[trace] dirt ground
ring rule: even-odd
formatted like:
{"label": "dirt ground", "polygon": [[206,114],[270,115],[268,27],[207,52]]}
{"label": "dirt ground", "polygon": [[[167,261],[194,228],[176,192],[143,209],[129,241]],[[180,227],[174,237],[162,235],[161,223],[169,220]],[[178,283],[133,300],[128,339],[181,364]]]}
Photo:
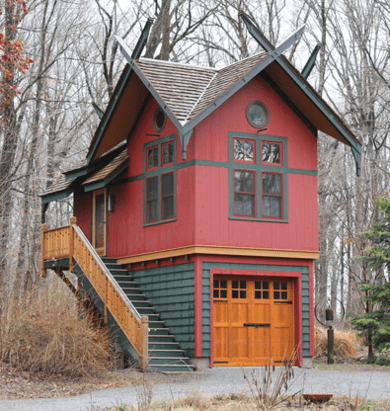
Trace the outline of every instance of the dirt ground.
{"label": "dirt ground", "polygon": [[[158,374],[143,374],[135,370],[129,369],[113,371],[107,371],[95,376],[72,378],[60,375],[45,376],[39,373],[32,373],[24,371],[17,371],[6,364],[0,363],[0,399],[47,398],[65,396],[73,396],[92,391],[116,387],[147,384],[161,383],[165,381],[165,376]],[[313,368],[326,370],[365,371],[369,371],[373,370],[378,371],[389,372],[390,367],[384,366],[365,364],[361,362],[352,361],[328,365],[324,357],[313,362]]]}
{"label": "dirt ground", "polygon": [[71,378],[61,375],[56,375],[46,376],[40,373],[32,373],[24,371],[18,371],[5,364],[0,364],[0,399],[48,398],[66,396],[73,396],[91,391],[124,386],[139,385],[143,377],[141,373],[129,370],[107,371],[98,375],[85,377]]}

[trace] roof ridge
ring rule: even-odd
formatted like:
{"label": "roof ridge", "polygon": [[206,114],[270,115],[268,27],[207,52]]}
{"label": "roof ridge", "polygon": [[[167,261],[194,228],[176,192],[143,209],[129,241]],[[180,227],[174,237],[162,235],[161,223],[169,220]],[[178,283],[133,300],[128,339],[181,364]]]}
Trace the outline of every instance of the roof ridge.
{"label": "roof ridge", "polygon": [[141,62],[144,61],[152,61],[157,63],[166,64],[170,64],[187,67],[190,68],[195,68],[199,69],[208,70],[216,72],[220,71],[217,69],[212,67],[208,67],[197,65],[193,65],[179,62],[175,62],[166,60],[160,60],[151,58],[147,58],[143,57],[137,60]]}
{"label": "roof ridge", "polygon": [[215,72],[213,76],[210,80],[209,82],[197,99],[193,106],[188,113],[183,123],[186,123],[190,117],[191,114],[201,99],[208,89],[219,72],[219,70]]}
{"label": "roof ridge", "polygon": [[259,56],[263,54],[268,54],[265,52],[262,52],[258,53],[240,60],[238,60],[234,62],[219,69],[218,72],[222,71],[235,65],[244,62],[246,60],[254,58]]}

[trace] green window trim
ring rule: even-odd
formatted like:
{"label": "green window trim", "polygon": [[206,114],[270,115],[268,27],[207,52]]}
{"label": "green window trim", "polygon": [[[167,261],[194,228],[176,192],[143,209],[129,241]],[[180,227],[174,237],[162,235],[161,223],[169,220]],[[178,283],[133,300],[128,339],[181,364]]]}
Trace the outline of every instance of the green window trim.
{"label": "green window trim", "polygon": [[[233,220],[264,221],[271,222],[284,223],[288,223],[288,175],[289,171],[288,166],[288,147],[287,138],[284,137],[237,132],[229,132],[229,214],[229,218]],[[255,208],[253,215],[238,213],[236,211],[236,188],[235,173],[238,171],[242,172],[249,171],[254,172],[254,190],[255,196],[254,200]],[[263,198],[268,197],[267,193],[263,193],[263,174],[270,174],[273,173],[281,175],[281,191],[279,195],[273,197],[279,197],[281,206],[280,217],[265,215],[264,211]],[[240,161],[235,158],[235,141],[254,141],[254,146],[253,161]],[[264,142],[265,143],[279,147],[279,162],[276,163],[263,161],[262,151]]]}
{"label": "green window trim", "polygon": [[[170,135],[144,144],[144,171],[143,175],[144,185],[144,221],[143,226],[146,227],[169,222],[176,221],[176,140],[176,135]],[[163,147],[169,147],[170,152],[169,157],[169,163],[164,162],[163,151]],[[150,157],[159,160],[153,161],[153,167],[150,167]]]}

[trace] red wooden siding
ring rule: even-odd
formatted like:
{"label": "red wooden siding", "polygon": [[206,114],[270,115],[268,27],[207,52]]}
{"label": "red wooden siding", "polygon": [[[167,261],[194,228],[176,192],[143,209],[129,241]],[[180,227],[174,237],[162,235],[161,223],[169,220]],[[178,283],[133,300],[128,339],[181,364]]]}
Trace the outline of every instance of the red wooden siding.
{"label": "red wooden siding", "polygon": [[[261,78],[255,79],[196,127],[189,143],[187,161],[182,161],[180,138],[175,127],[168,118],[164,129],[159,135],[154,131],[152,120],[157,103],[151,99],[130,139],[128,146],[129,160],[129,169],[124,178],[137,177],[140,179],[109,188],[107,192],[115,196],[115,211],[108,213],[108,255],[114,257],[122,257],[197,244],[209,245],[318,251],[317,215],[317,175],[289,174],[284,176],[288,186],[288,194],[284,199],[288,204],[288,222],[251,221],[230,219],[229,198],[231,191],[229,184],[229,132],[251,133],[255,136],[263,135],[287,138],[286,148],[287,154],[283,153],[284,165],[290,168],[315,171],[317,166],[316,137],[313,133],[274,90]],[[144,144],[172,135],[176,138],[176,164],[185,164],[192,160],[213,161],[215,166],[193,165],[176,170],[176,217],[175,221],[144,227]],[[249,103],[255,100],[263,101],[269,107],[270,119],[266,130],[260,131],[249,124],[245,112]],[[86,233],[90,232],[90,218],[84,210],[91,211],[90,196],[76,201],[76,214]],[[275,171],[282,170],[275,166]]]}

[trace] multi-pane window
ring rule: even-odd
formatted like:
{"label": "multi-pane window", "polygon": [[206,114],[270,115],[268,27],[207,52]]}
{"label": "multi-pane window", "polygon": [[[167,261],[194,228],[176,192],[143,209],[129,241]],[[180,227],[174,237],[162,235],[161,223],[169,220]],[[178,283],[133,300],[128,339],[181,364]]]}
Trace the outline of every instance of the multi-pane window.
{"label": "multi-pane window", "polygon": [[227,280],[214,280],[214,284],[213,297],[216,299],[227,299],[228,295],[228,289]]}
{"label": "multi-pane window", "polygon": [[148,223],[158,221],[158,176],[146,179],[146,219]]}
{"label": "multi-pane window", "polygon": [[161,202],[161,219],[164,220],[174,217],[174,172],[161,175],[161,197],[162,201]]}
{"label": "multi-pane window", "polygon": [[165,137],[165,138],[147,144],[145,148],[145,169],[146,173],[145,186],[145,205],[144,218],[145,224],[152,224],[169,221],[175,218],[175,173],[174,169],[175,161],[175,147],[174,140]]}
{"label": "multi-pane window", "polygon": [[255,281],[255,296],[254,294],[255,299],[268,299],[270,298],[269,291],[269,282],[267,281]]}
{"label": "multi-pane window", "polygon": [[147,168],[148,170],[153,169],[158,167],[158,146],[156,147],[152,147],[147,149]]}
{"label": "multi-pane window", "polygon": [[287,281],[275,281],[273,285],[274,285],[274,299],[277,300],[287,300],[288,298],[288,285]]}
{"label": "multi-pane window", "polygon": [[285,151],[286,139],[282,137],[265,136],[242,133],[240,137],[231,133],[230,141],[231,199],[231,217],[244,218],[250,218],[258,220],[286,221],[287,213],[284,196],[285,190],[285,178],[287,157]]}
{"label": "multi-pane window", "polygon": [[241,162],[239,161],[248,162],[252,162],[253,164],[255,157],[255,141],[246,139],[235,138],[234,141],[234,161]]}
{"label": "multi-pane window", "polygon": [[162,161],[162,166],[167,166],[165,165],[173,164],[174,160],[174,144],[171,140],[170,142],[164,143],[161,145],[162,149],[162,158],[161,163]]}
{"label": "multi-pane window", "polygon": [[234,173],[234,210],[236,215],[253,216],[255,215],[255,173],[251,171],[235,170]]}
{"label": "multi-pane window", "polygon": [[262,163],[266,164],[281,165],[282,165],[282,144],[280,143],[266,142],[262,142],[261,149]]}
{"label": "multi-pane window", "polygon": [[263,217],[278,218],[282,218],[282,173],[274,173],[262,172],[262,213]]}
{"label": "multi-pane window", "polygon": [[247,282],[245,281],[232,281],[232,298],[235,299],[246,299],[247,297]]}

